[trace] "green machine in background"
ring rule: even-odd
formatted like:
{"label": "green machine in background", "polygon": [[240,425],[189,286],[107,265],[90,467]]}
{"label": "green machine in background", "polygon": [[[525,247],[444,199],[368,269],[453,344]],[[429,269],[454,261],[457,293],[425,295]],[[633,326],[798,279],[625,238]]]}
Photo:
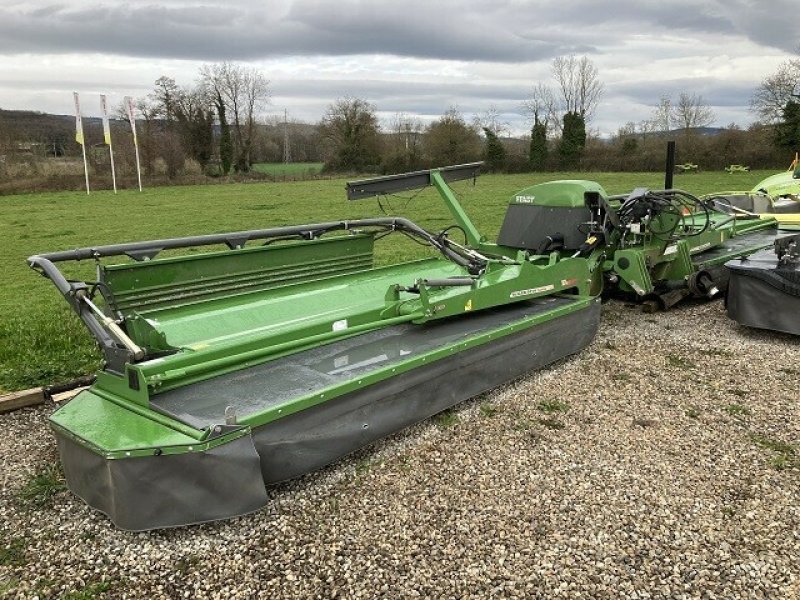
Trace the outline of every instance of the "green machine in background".
{"label": "green machine in background", "polygon": [[780,231],[777,221],[752,215],[727,214],[684,191],[672,189],[656,191],[642,188],[623,195],[610,196],[595,182],[576,180],[543,183],[523,190],[513,197],[498,239],[500,244],[538,253],[555,252],[561,256],[582,257],[589,261],[594,293],[623,294],[643,302],[646,310],[667,309],[688,296],[713,297],[723,292],[727,284],[726,261],[771,246],[775,240],[789,233]]}
{"label": "green machine in background", "polygon": [[[478,232],[447,183],[476,177],[481,163],[477,163],[352,182],[346,189],[352,201],[431,185],[436,188],[465,240],[457,242],[448,235],[454,227],[433,233],[402,217],[370,218],[84,248],[29,257],[29,265],[51,280],[97,341],[105,360],[94,384],[50,416],[70,490],[125,529],[139,530],[182,525],[230,517],[258,509],[267,502],[267,485],[315,470],[363,446],[516,377],[581,350],[592,341],[599,324],[601,293],[628,293],[653,307],[667,308],[689,294],[712,296],[724,286],[723,262],[768,246],[781,235],[775,222],[720,212],[685,192],[636,190],[623,196],[608,196],[598,183],[564,180],[531,187],[513,196],[496,244]],[[384,267],[373,267],[373,244],[392,234],[410,236],[436,253],[430,258]],[[93,261],[97,275],[94,280],[68,279],[57,266],[72,261]],[[161,252],[193,249],[212,246],[212,251],[160,257]]]}
{"label": "green machine in background", "polygon": [[783,225],[790,226],[800,226],[800,159],[796,155],[788,170],[768,177],[758,183],[749,191],[731,191],[717,192],[703,196],[702,199],[718,210],[731,214],[742,216],[754,216],[759,215],[766,219],[776,220]]}

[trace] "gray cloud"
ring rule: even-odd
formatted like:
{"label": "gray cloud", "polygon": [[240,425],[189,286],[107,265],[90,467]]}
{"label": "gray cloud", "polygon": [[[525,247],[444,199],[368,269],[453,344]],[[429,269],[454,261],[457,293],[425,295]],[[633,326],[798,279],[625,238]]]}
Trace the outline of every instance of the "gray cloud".
{"label": "gray cloud", "polygon": [[534,80],[548,80],[550,58],[566,53],[590,54],[598,65],[607,91],[593,124],[610,133],[623,121],[645,119],[661,94],[700,93],[714,107],[722,122],[748,120],[747,102],[758,80],[776,67],[782,53],[798,49],[800,15],[793,0],[670,0],[617,0],[613,3],[594,0],[463,0],[384,2],[373,0],[274,0],[258,3],[247,0],[151,0],[125,3],[111,0],[8,0],[0,6],[0,56],[6,55],[0,71],[0,104],[69,112],[72,89],[144,95],[156,77],[164,73],[190,85],[202,61],[238,60],[256,64],[270,77],[275,106],[288,107],[297,117],[316,121],[332,99],[350,94],[372,100],[382,113],[404,112],[432,116],[455,104],[467,114],[496,105],[519,130],[526,129],[525,117],[517,114]]}
{"label": "gray cloud", "polygon": [[628,100],[643,104],[655,105],[663,94],[675,98],[682,92],[701,95],[708,105],[720,107],[736,107],[742,105],[742,100],[749,98],[753,91],[753,84],[746,82],[731,82],[712,77],[699,77],[695,78],[687,78],[667,79],[660,81],[655,85],[651,83],[638,83],[617,84],[614,88],[615,95],[622,96]]}
{"label": "gray cloud", "polygon": [[747,0],[676,0],[669,2],[646,0],[621,0],[611,3],[588,0],[545,0],[537,2],[427,2],[420,0],[380,4],[364,0],[342,0],[335,3],[318,0],[297,0],[286,4],[189,0],[146,3],[42,4],[34,0],[19,7],[0,8],[0,53],[100,52],[134,56],[204,60],[248,60],[287,56],[385,54],[418,58],[512,62],[535,61],[570,52],[599,52],[626,35],[676,31],[743,36],[768,46],[790,51],[797,43],[798,11],[785,0],[770,2],[768,8]]}

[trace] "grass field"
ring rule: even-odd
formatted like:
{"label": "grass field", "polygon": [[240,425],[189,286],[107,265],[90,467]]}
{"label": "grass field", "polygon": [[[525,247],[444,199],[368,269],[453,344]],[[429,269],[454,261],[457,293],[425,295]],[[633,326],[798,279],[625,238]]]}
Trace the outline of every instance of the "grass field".
{"label": "grass field", "polygon": [[[0,197],[0,272],[4,283],[0,296],[0,390],[13,390],[67,379],[96,370],[99,360],[90,337],[48,280],[39,277],[26,266],[25,258],[35,253],[112,243],[379,215],[380,209],[375,201],[348,202],[343,194],[344,180],[317,180],[296,182],[150,188],[143,193],[125,190],[117,195],[102,191],[91,195],[69,192]],[[523,187],[551,179],[580,177],[575,173],[482,175],[474,188],[470,181],[453,184],[476,225],[491,238],[498,232],[509,196]],[[383,204],[388,212],[405,216],[432,230],[439,230],[452,222],[433,189],[426,189],[413,198],[393,198]],[[748,189],[771,172],[736,173],[715,172],[676,176],[676,186],[697,194],[730,189]],[[662,188],[662,175],[653,173],[593,173],[588,176],[602,184],[609,193],[621,193],[640,186]],[[383,264],[412,259],[428,251],[401,236],[393,236],[377,244],[377,261]],[[82,273],[91,277],[93,264],[84,264]]]}
{"label": "grass field", "polygon": [[270,175],[278,177],[288,176],[289,177],[298,177],[308,175],[315,175],[322,171],[323,163],[308,162],[308,163],[301,162],[299,163],[260,163],[252,165],[253,170]]}

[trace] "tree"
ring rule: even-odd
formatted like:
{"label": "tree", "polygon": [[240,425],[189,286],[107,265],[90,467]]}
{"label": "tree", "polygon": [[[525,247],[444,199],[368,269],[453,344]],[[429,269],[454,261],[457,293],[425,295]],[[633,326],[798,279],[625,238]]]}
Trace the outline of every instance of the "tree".
{"label": "tree", "polygon": [[751,99],[751,109],[766,123],[778,123],[783,117],[783,110],[791,99],[800,94],[800,58],[788,60],[781,64],[775,73],[765,78],[756,90]]}
{"label": "tree", "polygon": [[149,95],[156,114],[169,124],[175,120],[175,106],[178,99],[182,92],[174,79],[166,76],[161,76],[154,83],[155,87],[153,92]]}
{"label": "tree", "polygon": [[619,128],[616,136],[619,143],[620,152],[624,157],[632,154],[638,149],[637,128],[637,124],[629,120],[626,124]]}
{"label": "tree", "polygon": [[547,141],[547,127],[546,122],[535,116],[534,123],[532,127],[529,151],[529,162],[532,169],[536,171],[544,170],[546,163],[548,154]]}
{"label": "tree", "polygon": [[522,106],[524,112],[530,115],[534,124],[538,122],[545,126],[545,132],[550,131],[560,132],[562,126],[561,119],[559,115],[558,104],[552,89],[543,83],[539,82],[533,89],[530,96],[524,101]]}
{"label": "tree", "polygon": [[510,131],[510,124],[506,121],[502,120],[502,116],[496,105],[492,104],[487,110],[474,116],[473,123],[477,129],[488,129],[497,137]]}
{"label": "tree", "polygon": [[662,95],[659,100],[659,103],[654,107],[651,122],[655,131],[666,132],[671,131],[674,117],[673,113],[672,98],[668,95]]}
{"label": "tree", "polygon": [[332,170],[360,171],[369,166],[377,166],[379,151],[379,128],[375,106],[363,99],[346,97],[337,100],[329,106],[319,125],[320,133],[330,153],[325,167]]}
{"label": "tree", "polygon": [[483,128],[485,136],[485,142],[484,156],[487,166],[490,171],[498,171],[503,169],[505,165],[506,155],[506,150],[496,134],[488,127]]}
{"label": "tree", "polygon": [[[143,127],[140,127],[137,122],[137,139],[141,154],[141,161],[145,174],[151,176],[155,174],[155,164],[157,156],[156,131],[157,130],[156,123],[159,112],[158,108],[149,101],[143,98],[137,101],[136,106],[137,113],[143,122]],[[122,106],[121,111],[125,114],[126,108]]]}
{"label": "tree", "polygon": [[682,91],[672,109],[672,117],[675,124],[685,131],[710,126],[715,120],[715,114],[711,108],[700,95],[686,93]]}
{"label": "tree", "polygon": [[775,127],[775,139],[776,143],[779,147],[788,149],[797,152],[800,148],[800,103],[790,99],[787,103],[782,114],[782,121]]}
{"label": "tree", "polygon": [[216,101],[216,107],[220,125],[220,132],[219,151],[221,167],[223,175],[227,176],[230,172],[233,161],[233,145],[231,137],[230,126],[227,120],[226,109],[223,99],[218,95]]}
{"label": "tree", "polygon": [[556,57],[552,63],[552,72],[561,95],[562,107],[563,112],[576,114],[581,117],[584,123],[590,121],[598,105],[604,90],[604,85],[599,81],[598,69],[590,59],[585,56],[578,58],[573,55]]}
{"label": "tree", "polygon": [[[155,114],[159,117],[162,128],[172,136],[177,136],[180,141],[171,139],[161,150],[162,157],[167,151],[173,159],[169,161],[173,169],[180,161],[180,157],[187,155],[198,162],[201,168],[205,168],[213,152],[213,114],[211,97],[203,87],[189,88],[181,87],[170,77],[163,76],[156,79],[154,90],[149,96]],[[175,146],[179,142],[182,147],[181,152],[177,152]],[[161,136],[162,141],[166,140],[167,136]]]}
{"label": "tree", "polygon": [[581,155],[586,144],[586,124],[584,118],[580,113],[572,112],[566,112],[563,117],[563,132],[559,147],[559,154],[562,162],[562,166],[569,167],[574,166]]}
{"label": "tree", "polygon": [[202,66],[201,71],[201,81],[210,96],[222,100],[225,104],[226,112],[232,120],[233,125],[234,165],[237,171],[249,172],[251,165],[251,151],[256,129],[257,115],[269,102],[270,95],[269,82],[259,70],[227,62]]}
{"label": "tree", "polygon": [[640,135],[643,141],[647,139],[651,133],[658,131],[658,127],[654,120],[650,119],[645,119],[636,124],[636,130]]}
{"label": "tree", "polygon": [[448,165],[468,162],[480,156],[480,138],[475,127],[467,124],[459,110],[455,107],[451,107],[440,118],[429,125],[426,131],[426,147],[429,160],[436,165]]}
{"label": "tree", "polygon": [[421,160],[422,150],[423,125],[420,119],[403,113],[398,113],[391,122],[391,133],[386,137],[385,152],[382,162],[383,170],[387,172],[396,172],[407,171],[419,168]]}

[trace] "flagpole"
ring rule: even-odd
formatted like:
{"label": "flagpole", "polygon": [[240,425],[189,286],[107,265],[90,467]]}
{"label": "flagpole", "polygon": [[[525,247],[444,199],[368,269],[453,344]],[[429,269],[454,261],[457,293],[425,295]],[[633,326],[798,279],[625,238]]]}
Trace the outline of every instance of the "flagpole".
{"label": "flagpole", "polygon": [[81,145],[84,167],[86,191],[88,196],[90,193],[88,169],[88,164],[86,155],[84,134],[82,124],[82,120],[79,101],[79,95],[77,91],[73,92],[76,114],[76,141]]}
{"label": "flagpole", "polygon": [[113,148],[111,144],[109,144],[109,149],[111,165],[112,182],[114,194],[118,193],[117,192],[117,188],[115,174],[114,157],[113,152]]}
{"label": "flagpole", "polygon": [[100,95],[101,103],[102,119],[103,123],[104,141],[108,146],[109,150],[111,167],[112,183],[114,194],[117,194],[117,189],[115,173],[115,168],[112,142],[111,138],[110,125],[107,108],[106,95],[102,94]]}
{"label": "flagpole", "polygon": [[85,182],[87,195],[90,195],[89,181],[88,166],[86,152],[85,148],[85,144],[81,144],[85,175]]}
{"label": "flagpole", "polygon": [[135,152],[136,165],[139,191],[142,192],[142,186],[141,173],[140,160],[137,136],[133,98],[128,95],[125,99],[127,106],[127,111],[132,133]]}
{"label": "flagpole", "polygon": [[142,192],[142,186],[141,173],[139,153],[138,144],[134,141],[137,172],[138,184],[139,191]]}

